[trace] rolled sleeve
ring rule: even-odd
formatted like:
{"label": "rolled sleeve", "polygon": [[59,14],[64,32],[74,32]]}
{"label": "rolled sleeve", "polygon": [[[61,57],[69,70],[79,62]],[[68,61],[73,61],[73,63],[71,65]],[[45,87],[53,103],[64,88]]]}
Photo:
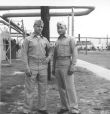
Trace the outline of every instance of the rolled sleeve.
{"label": "rolled sleeve", "polygon": [[77,59],[77,51],[75,43],[75,39],[73,38],[71,38],[70,43],[72,56],[72,62],[71,60],[72,64],[72,65],[76,65]]}

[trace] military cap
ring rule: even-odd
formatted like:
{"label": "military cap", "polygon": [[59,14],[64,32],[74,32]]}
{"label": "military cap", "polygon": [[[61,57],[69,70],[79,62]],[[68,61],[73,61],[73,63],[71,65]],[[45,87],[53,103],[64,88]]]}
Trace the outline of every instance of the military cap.
{"label": "military cap", "polygon": [[64,27],[65,26],[66,28],[66,24],[63,22],[57,22],[57,27]]}
{"label": "military cap", "polygon": [[37,26],[41,25],[39,26],[44,26],[44,24],[42,20],[41,19],[39,20],[35,20],[34,25],[39,25]]}

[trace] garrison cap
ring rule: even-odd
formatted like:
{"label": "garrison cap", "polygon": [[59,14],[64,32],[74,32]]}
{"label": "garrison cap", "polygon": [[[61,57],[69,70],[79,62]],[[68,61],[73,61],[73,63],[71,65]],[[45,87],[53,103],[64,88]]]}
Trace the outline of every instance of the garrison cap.
{"label": "garrison cap", "polygon": [[63,22],[57,22],[57,27],[64,27],[65,26],[66,28],[66,24]]}
{"label": "garrison cap", "polygon": [[44,24],[42,20],[41,19],[39,20],[35,20],[34,25],[39,25],[37,26],[41,25],[39,26],[44,26]]}

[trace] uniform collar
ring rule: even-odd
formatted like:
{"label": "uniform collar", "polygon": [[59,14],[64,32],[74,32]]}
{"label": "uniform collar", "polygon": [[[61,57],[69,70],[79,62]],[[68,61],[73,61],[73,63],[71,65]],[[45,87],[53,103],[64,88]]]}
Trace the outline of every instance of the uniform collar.
{"label": "uniform collar", "polygon": [[67,37],[66,33],[65,35],[61,35],[57,38],[60,39],[67,38]]}
{"label": "uniform collar", "polygon": [[33,38],[38,38],[39,35],[41,38],[43,38],[43,35],[42,34],[38,35],[34,33],[33,34]]}

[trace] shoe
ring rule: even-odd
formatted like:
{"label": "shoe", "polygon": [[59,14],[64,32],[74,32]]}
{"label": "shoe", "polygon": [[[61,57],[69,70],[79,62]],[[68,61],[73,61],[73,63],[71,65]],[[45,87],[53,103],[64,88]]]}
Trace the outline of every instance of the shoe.
{"label": "shoe", "polygon": [[62,114],[68,111],[68,109],[61,109],[56,113],[58,114]]}
{"label": "shoe", "polygon": [[19,114],[32,114],[29,112],[27,113],[23,112]]}
{"label": "shoe", "polygon": [[43,114],[48,114],[47,110],[38,110],[38,113]]}
{"label": "shoe", "polygon": [[68,114],[82,114],[80,112],[78,113],[73,113],[75,112],[71,113]]}

